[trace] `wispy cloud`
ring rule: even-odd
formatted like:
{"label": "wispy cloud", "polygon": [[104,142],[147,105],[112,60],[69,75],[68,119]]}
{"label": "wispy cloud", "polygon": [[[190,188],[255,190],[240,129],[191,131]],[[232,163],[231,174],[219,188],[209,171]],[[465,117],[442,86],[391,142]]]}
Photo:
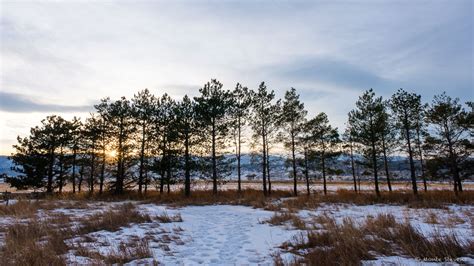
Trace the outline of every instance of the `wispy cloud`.
{"label": "wispy cloud", "polygon": [[353,88],[357,90],[371,88],[390,87],[394,86],[395,82],[386,78],[381,77],[362,66],[358,66],[344,61],[331,58],[317,57],[312,57],[308,56],[284,65],[275,65],[268,68],[273,70],[275,76],[291,81],[308,83],[317,82],[345,87]]}
{"label": "wispy cloud", "polygon": [[87,106],[75,106],[52,104],[47,104],[38,102],[28,96],[20,94],[4,92],[0,92],[0,111],[19,113],[44,112],[85,112],[93,110],[93,105]]}

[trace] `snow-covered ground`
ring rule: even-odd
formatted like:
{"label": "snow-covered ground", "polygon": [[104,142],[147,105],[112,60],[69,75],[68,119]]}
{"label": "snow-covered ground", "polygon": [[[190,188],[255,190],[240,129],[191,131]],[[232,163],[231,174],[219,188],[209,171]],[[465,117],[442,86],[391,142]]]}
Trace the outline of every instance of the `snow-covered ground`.
{"label": "snow-covered ground", "polygon": [[[133,202],[141,213],[151,215],[153,222],[128,225],[115,232],[103,231],[94,232],[68,240],[70,246],[81,246],[105,255],[115,251],[121,243],[131,243],[138,240],[146,240],[153,256],[133,261],[129,264],[158,262],[165,265],[273,265],[275,254],[280,254],[284,260],[290,260],[295,256],[278,247],[286,241],[292,240],[295,235],[300,235],[302,231],[292,227],[291,223],[281,226],[274,226],[264,222],[274,214],[274,212],[243,206],[223,205],[189,206],[178,208],[148,203]],[[434,233],[448,234],[455,233],[461,241],[474,240],[474,206],[464,205],[449,205],[445,208],[437,209],[415,209],[403,206],[381,204],[361,206],[349,204],[323,204],[315,209],[297,211],[297,215],[308,223],[314,222],[314,217],[327,216],[341,223],[344,218],[351,218],[355,224],[359,224],[369,217],[375,217],[379,214],[391,214],[400,222],[407,220],[425,236],[429,236]],[[49,211],[53,213],[61,213],[73,218],[78,218],[98,212],[113,209],[125,202],[87,202],[88,208],[74,208],[74,203],[65,208],[59,208]],[[367,261],[363,264],[373,265],[402,264],[418,265],[425,264],[416,259],[399,256],[380,257],[375,261]],[[68,262],[72,264],[86,264],[94,262],[71,249],[67,255]],[[156,217],[166,213],[169,217],[180,214],[183,220],[167,223],[160,222]],[[12,221],[11,217],[3,216],[0,220],[0,226],[6,226]],[[465,262],[474,263],[473,258],[463,258]],[[48,215],[48,212],[39,211],[38,216]]]}
{"label": "snow-covered ground", "polygon": [[[154,258],[137,260],[136,263],[157,261],[166,265],[182,264],[186,265],[203,264],[226,265],[273,264],[272,254],[279,250],[278,246],[292,237],[298,231],[270,225],[262,222],[271,217],[274,213],[243,206],[222,205],[192,206],[177,209],[151,204],[139,205],[140,211],[153,217],[165,213],[170,216],[180,214],[183,221],[170,223],[149,223],[135,224],[116,232],[101,231],[88,234],[96,240],[92,243],[84,243],[87,247],[106,254],[119,244],[133,238],[147,239]],[[81,263],[88,262],[86,258],[74,255],[71,251],[69,255],[69,263]]]}

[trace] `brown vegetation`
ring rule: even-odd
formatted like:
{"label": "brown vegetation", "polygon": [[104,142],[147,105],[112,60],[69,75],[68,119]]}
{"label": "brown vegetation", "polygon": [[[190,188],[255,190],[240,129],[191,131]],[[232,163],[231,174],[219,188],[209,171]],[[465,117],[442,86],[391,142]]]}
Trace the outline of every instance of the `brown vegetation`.
{"label": "brown vegetation", "polygon": [[152,221],[149,215],[140,213],[132,203],[126,203],[116,207],[116,210],[109,210],[102,212],[97,213],[88,217],[83,218],[81,221],[81,225],[78,230],[78,234],[84,234],[103,230],[110,231],[116,231],[120,229],[120,227],[126,226],[132,223],[143,223]]}
{"label": "brown vegetation", "polygon": [[183,221],[181,216],[179,213],[170,216],[167,212],[163,212],[162,214],[156,216],[155,219],[162,223],[180,222],[182,222]]}
{"label": "brown vegetation", "polygon": [[102,254],[96,251],[90,249],[83,245],[79,244],[75,247],[76,251],[74,255],[88,258],[88,259],[92,260],[91,264],[96,264],[117,265],[122,265],[131,261],[141,259],[153,257],[153,255],[149,247],[149,244],[147,240],[142,239],[136,241],[126,242],[128,243],[122,242],[120,243],[117,248],[112,249],[106,254]]}
{"label": "brown vegetation", "polygon": [[379,197],[375,194],[371,192],[361,192],[357,193],[353,191],[345,190],[339,190],[337,191],[326,195],[316,194],[309,196],[299,196],[299,197],[286,200],[282,203],[283,207],[301,209],[314,209],[322,203],[347,203],[359,205],[385,204],[406,205],[412,208],[444,208],[446,204],[474,204],[474,191],[465,191],[456,195],[453,191],[440,190],[430,191],[421,193],[416,196],[410,191],[381,192]]}
{"label": "brown vegetation", "polygon": [[291,223],[292,226],[297,229],[302,229],[300,230],[306,229],[306,224],[304,220],[303,220],[297,215],[293,213],[287,212],[289,211],[286,211],[282,212],[275,212],[273,216],[267,220],[263,221],[265,222],[274,225],[283,225],[289,223]]}
{"label": "brown vegetation", "polygon": [[[75,247],[69,247],[65,240],[92,232],[103,230],[115,231],[131,223],[143,223],[152,221],[148,215],[140,213],[132,203],[126,203],[116,207],[116,210],[110,210],[98,213],[75,221],[78,225],[72,227],[73,221],[70,217],[60,213],[50,213],[44,218],[40,219],[35,216],[27,221],[20,220],[5,228],[5,243],[0,249],[1,265],[65,265],[66,261],[63,255]],[[123,263],[139,258],[151,257],[148,247],[148,243],[136,241],[126,244],[122,243],[117,250],[101,257],[101,261],[108,264]],[[51,206],[46,203],[27,202],[23,203],[18,202],[29,211],[24,213],[31,213],[36,212],[38,208],[46,206]],[[15,208],[10,208],[8,212],[12,215],[18,214],[23,214]],[[86,251],[79,246],[79,253]],[[96,255],[90,253],[93,259],[97,259]]]}
{"label": "brown vegetation", "polygon": [[429,238],[424,236],[407,221],[401,223],[396,221],[393,215],[380,215],[374,218],[368,218],[362,225],[358,226],[350,219],[344,219],[340,225],[333,220],[320,225],[323,230],[311,230],[296,237],[293,241],[284,243],[281,247],[298,255],[295,264],[322,265],[359,265],[362,260],[373,260],[376,256],[403,255],[419,259],[448,260],[474,253],[474,245],[472,241],[465,243],[459,240],[456,235],[442,235],[437,233]]}

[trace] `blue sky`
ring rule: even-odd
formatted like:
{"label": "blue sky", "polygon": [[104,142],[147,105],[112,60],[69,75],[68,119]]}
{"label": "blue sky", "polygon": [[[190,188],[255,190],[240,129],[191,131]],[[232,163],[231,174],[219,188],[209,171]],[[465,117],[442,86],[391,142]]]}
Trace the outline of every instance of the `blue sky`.
{"label": "blue sky", "polygon": [[48,114],[57,113],[69,118],[75,115],[85,117],[93,104],[103,97],[133,96],[136,91],[148,88],[157,95],[167,92],[178,99],[185,94],[195,96],[200,86],[212,78],[217,78],[228,88],[233,88],[237,82],[255,89],[262,80],[281,97],[288,88],[294,87],[299,91],[311,116],[324,110],[334,125],[342,129],[348,113],[361,92],[372,87],[380,95],[388,97],[400,87],[420,93],[425,101],[431,101],[432,96],[443,91],[464,101],[473,100],[473,10],[473,1],[374,1],[197,1],[50,1],[46,2],[0,1],[1,64],[0,69],[0,154],[9,154],[17,135],[25,135]]}

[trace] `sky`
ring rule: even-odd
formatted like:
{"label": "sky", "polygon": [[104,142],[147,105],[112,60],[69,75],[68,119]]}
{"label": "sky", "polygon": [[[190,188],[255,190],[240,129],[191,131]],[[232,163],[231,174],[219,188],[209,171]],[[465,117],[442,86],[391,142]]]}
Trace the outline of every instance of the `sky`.
{"label": "sky", "polygon": [[157,96],[166,92],[178,100],[185,95],[196,96],[200,87],[212,78],[220,79],[225,88],[233,89],[237,82],[255,90],[262,80],[281,98],[290,87],[296,87],[311,117],[320,112],[326,112],[332,124],[342,131],[348,113],[364,90],[373,88],[378,95],[388,98],[400,87],[421,94],[425,102],[430,102],[433,96],[444,91],[464,102],[474,98],[473,35],[474,1],[451,0],[407,1],[216,1],[8,1],[0,0],[0,154],[9,155],[18,135],[27,137],[30,128],[40,123],[48,114],[58,114],[68,119],[77,116],[85,119],[102,97],[110,96],[113,100],[123,95],[130,99],[137,91],[147,88]]}

